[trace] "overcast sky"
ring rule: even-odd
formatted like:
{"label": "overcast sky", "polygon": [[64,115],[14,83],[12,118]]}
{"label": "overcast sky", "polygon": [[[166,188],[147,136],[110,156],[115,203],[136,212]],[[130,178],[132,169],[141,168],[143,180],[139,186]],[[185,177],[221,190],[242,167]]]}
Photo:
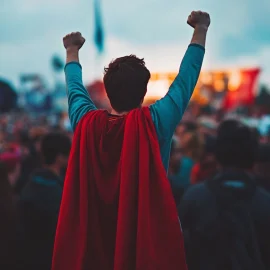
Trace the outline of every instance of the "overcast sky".
{"label": "overcast sky", "polygon": [[144,58],[151,71],[176,71],[192,35],[192,30],[186,23],[187,17],[191,11],[200,9],[210,12],[212,23],[208,37],[206,53],[203,69],[211,69],[227,67],[239,67],[260,66],[263,70],[261,81],[270,83],[270,0],[192,0],[102,0],[102,8],[106,40],[105,46],[106,50],[102,59],[97,60],[93,40],[93,0],[0,0],[1,5],[0,14],[0,77],[7,78],[17,84],[19,73],[35,72],[43,74],[48,79],[52,77],[50,66],[50,57],[56,53],[64,58],[64,50],[62,46],[62,36],[69,32],[80,31],[86,37],[87,41],[81,53],[81,60],[84,70],[84,79],[87,83],[95,77],[102,75],[102,67],[108,63],[111,59],[119,56],[132,53]]}

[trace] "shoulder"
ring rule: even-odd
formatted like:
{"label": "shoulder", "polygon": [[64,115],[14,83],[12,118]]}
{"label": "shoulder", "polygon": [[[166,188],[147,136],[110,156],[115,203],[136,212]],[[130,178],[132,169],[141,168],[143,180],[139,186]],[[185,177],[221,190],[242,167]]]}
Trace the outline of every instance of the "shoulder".
{"label": "shoulder", "polygon": [[206,184],[205,183],[201,183],[199,184],[193,185],[189,188],[187,190],[184,195],[183,200],[195,201],[199,201],[204,199],[205,198],[210,195],[210,192]]}
{"label": "shoulder", "polygon": [[212,210],[209,209],[213,209],[212,204],[213,206],[213,196],[210,192],[206,184],[205,183],[201,183],[201,184],[194,185],[189,188],[184,194],[181,201],[178,205],[177,207],[179,216],[184,220],[191,217],[191,216],[196,217],[200,216],[203,212],[204,214]]}

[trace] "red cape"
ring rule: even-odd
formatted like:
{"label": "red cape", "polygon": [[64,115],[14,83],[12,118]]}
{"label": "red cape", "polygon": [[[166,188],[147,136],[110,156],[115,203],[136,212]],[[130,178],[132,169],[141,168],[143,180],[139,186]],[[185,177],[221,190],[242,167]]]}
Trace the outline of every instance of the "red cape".
{"label": "red cape", "polygon": [[124,117],[113,118],[105,111],[99,110],[87,113],[77,126],[70,156],[55,242],[52,270],[159,270],[186,270],[186,266],[182,234],[176,208],[169,183],[161,159],[159,146],[155,129],[148,107],[132,111]]}

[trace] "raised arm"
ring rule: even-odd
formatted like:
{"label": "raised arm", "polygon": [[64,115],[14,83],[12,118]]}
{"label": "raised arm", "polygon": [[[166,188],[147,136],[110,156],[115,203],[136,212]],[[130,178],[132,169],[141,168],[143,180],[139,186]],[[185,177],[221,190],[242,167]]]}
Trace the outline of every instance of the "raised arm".
{"label": "raised arm", "polygon": [[96,108],[93,102],[90,97],[88,92],[85,88],[82,81],[82,68],[79,62],[79,49],[84,45],[85,40],[79,32],[75,32],[68,35],[63,38],[64,47],[66,48],[66,61],[65,72],[67,89],[69,112],[69,116],[73,130],[75,129],[77,124],[84,114],[92,110],[95,110]]}
{"label": "raised arm", "polygon": [[193,27],[194,31],[192,39],[183,59],[180,68],[179,73],[170,87],[168,92],[165,97],[158,101],[150,107],[152,117],[156,127],[159,139],[170,139],[172,136],[176,127],[180,121],[192,95],[198,79],[200,72],[204,56],[207,31],[210,24],[210,18],[208,14],[200,11],[192,12],[188,19],[187,23]]}

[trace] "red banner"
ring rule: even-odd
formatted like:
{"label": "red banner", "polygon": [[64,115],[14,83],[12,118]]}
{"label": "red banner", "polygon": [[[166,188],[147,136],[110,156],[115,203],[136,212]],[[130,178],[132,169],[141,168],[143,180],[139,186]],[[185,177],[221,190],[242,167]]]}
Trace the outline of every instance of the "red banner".
{"label": "red banner", "polygon": [[235,87],[229,85],[228,90],[228,91],[225,96],[224,103],[224,108],[227,110],[232,109],[238,106],[248,106],[254,104],[255,98],[255,89],[257,79],[260,72],[260,68],[253,68],[255,69],[240,70],[238,76],[240,76],[239,81],[240,79],[240,83]]}

